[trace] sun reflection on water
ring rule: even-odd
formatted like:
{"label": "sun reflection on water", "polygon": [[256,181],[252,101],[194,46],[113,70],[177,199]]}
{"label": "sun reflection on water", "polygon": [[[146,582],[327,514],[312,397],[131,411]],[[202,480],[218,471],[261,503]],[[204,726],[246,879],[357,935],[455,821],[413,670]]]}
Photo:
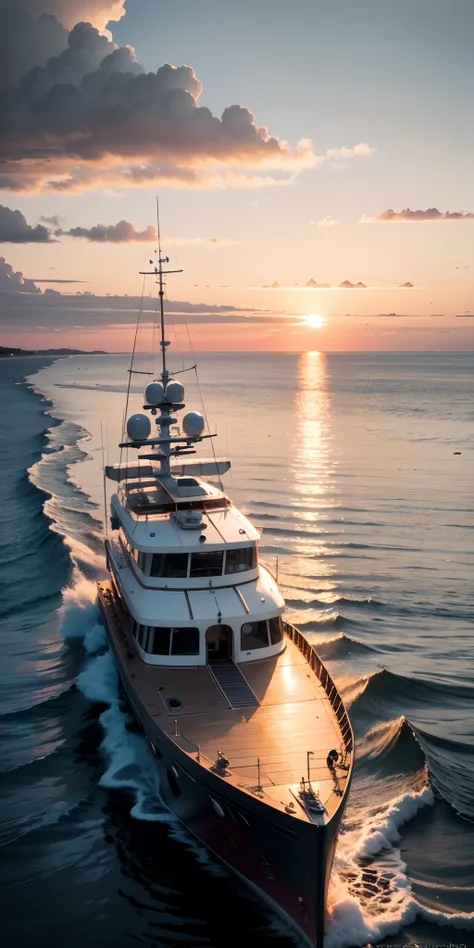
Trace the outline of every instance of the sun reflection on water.
{"label": "sun reflection on water", "polygon": [[331,474],[330,451],[331,432],[330,425],[330,401],[328,391],[327,358],[323,353],[312,351],[301,354],[298,364],[298,390],[296,399],[297,437],[294,473],[296,490],[299,495],[298,504],[304,508],[303,515],[305,519],[312,520],[317,518],[327,496]]}
{"label": "sun reflection on water", "polygon": [[326,520],[328,513],[335,503],[334,497],[333,464],[331,453],[331,419],[327,356],[322,352],[312,351],[301,354],[298,362],[297,377],[298,386],[295,402],[295,413],[297,420],[293,474],[294,491],[292,505],[299,519],[313,525],[313,531],[306,530],[299,536],[298,551],[292,570],[301,576],[317,576],[321,594],[318,598],[332,600],[334,587],[331,578],[334,572],[329,549],[325,542],[325,537],[328,531]]}

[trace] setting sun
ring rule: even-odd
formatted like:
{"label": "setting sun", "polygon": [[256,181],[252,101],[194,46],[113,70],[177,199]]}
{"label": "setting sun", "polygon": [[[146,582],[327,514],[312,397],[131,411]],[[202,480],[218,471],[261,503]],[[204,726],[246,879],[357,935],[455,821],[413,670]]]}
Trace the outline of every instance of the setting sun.
{"label": "setting sun", "polygon": [[322,328],[325,324],[325,320],[321,315],[317,314],[309,314],[306,318],[306,323],[308,327],[314,329],[318,329]]}

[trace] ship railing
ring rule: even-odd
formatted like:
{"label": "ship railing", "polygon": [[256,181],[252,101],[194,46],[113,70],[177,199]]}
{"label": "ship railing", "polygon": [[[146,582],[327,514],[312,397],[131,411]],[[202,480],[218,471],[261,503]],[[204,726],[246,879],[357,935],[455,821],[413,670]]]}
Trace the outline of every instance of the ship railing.
{"label": "ship railing", "polygon": [[[256,764],[234,765],[230,759],[228,768],[232,771],[245,770],[247,771],[256,768],[257,772],[257,785],[248,788],[259,792],[266,786],[275,785],[274,781],[261,769],[261,762],[259,757],[255,763]],[[213,769],[216,765],[216,760],[213,760],[203,753],[200,748],[200,745],[189,738],[179,729],[179,723],[177,719],[174,720],[174,736],[180,738],[195,749],[197,762],[201,763],[202,759]],[[267,779],[264,783],[262,780],[262,775]]]}
{"label": "ship railing", "polygon": [[300,631],[290,623],[285,621],[284,626],[286,633],[299,649],[316,675],[326,693],[338,720],[345,749],[348,753],[352,752],[354,742],[352,728],[343,702],[334,682],[315,649]]}
{"label": "ship railing", "polygon": [[196,750],[197,754],[197,761],[200,762],[202,756],[211,763],[213,762],[208,758],[206,758],[204,754],[201,754],[200,745],[195,742],[180,731],[178,721],[176,718],[174,721],[174,733],[176,737],[179,737],[185,741],[189,744]]}

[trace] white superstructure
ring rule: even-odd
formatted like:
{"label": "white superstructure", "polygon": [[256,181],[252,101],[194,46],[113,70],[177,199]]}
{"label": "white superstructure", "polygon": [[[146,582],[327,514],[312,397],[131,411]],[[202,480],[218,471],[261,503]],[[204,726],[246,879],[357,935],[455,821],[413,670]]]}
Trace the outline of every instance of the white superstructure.
{"label": "white superstructure", "polygon": [[204,478],[219,479],[230,467],[229,460],[186,458],[195,452],[195,445],[214,436],[204,433],[204,416],[192,410],[182,417],[177,435],[178,415],[184,408],[184,386],[168,374],[163,310],[164,274],[163,265],[169,262],[160,252],[152,275],[157,278],[160,299],[162,372],[145,387],[143,413],[132,415],[126,424],[127,438],[121,445],[122,450],[139,450],[138,458],[106,468],[107,478],[119,485],[111,500],[111,525],[115,535],[107,544],[107,563],[124,608],[129,614],[132,631],[141,660],[149,665],[176,666],[200,666],[218,659],[229,659],[236,663],[249,662],[278,655],[286,647],[281,617],[285,603],[272,576],[258,561],[259,532],[235,506],[223,490]]}

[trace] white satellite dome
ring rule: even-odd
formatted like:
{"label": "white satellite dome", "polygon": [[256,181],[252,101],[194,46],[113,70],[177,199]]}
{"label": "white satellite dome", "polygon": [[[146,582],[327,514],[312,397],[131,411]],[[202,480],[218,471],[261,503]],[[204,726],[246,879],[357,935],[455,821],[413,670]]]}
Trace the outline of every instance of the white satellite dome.
{"label": "white satellite dome", "polygon": [[167,385],[166,390],[166,397],[167,401],[176,404],[181,403],[184,397],[184,386],[179,382],[173,381],[175,380],[170,380]]}
{"label": "white satellite dome", "polygon": [[186,414],[182,420],[182,428],[185,434],[191,437],[198,437],[203,433],[205,425],[205,420],[202,414],[198,412],[192,411]]}
{"label": "white satellite dome", "polygon": [[139,413],[131,416],[130,417],[127,422],[127,434],[132,441],[144,441],[149,437],[151,430],[151,423],[149,417],[144,414]]}
{"label": "white satellite dome", "polygon": [[147,385],[145,391],[145,398],[147,405],[157,406],[164,402],[165,398],[164,386],[159,382],[152,382]]}

